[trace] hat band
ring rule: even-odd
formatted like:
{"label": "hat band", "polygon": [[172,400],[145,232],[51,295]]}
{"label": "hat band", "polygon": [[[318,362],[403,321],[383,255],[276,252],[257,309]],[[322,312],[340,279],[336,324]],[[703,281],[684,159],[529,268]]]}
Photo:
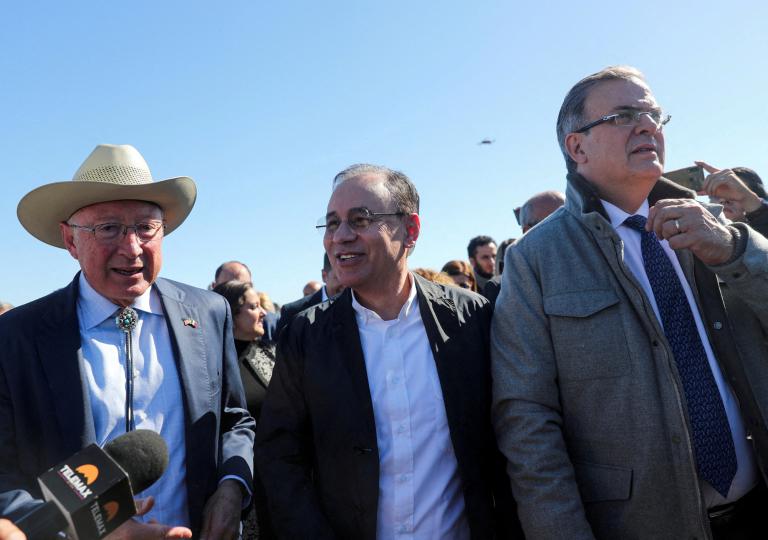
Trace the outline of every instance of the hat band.
{"label": "hat band", "polygon": [[150,172],[148,169],[122,165],[110,165],[82,171],[79,171],[73,180],[78,181],[109,183],[127,185],[133,185],[148,184],[153,182]]}

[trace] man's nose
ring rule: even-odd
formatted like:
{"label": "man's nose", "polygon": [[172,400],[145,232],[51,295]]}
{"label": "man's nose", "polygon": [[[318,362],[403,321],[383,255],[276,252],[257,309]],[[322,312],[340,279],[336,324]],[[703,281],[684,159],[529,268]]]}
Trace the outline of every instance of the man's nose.
{"label": "man's nose", "polygon": [[645,132],[654,133],[660,130],[661,126],[661,122],[657,122],[652,118],[650,114],[641,114],[638,119],[635,129],[636,133],[641,133]]}
{"label": "man's nose", "polygon": [[134,257],[134,258],[141,254],[142,250],[141,246],[142,244],[138,237],[135,228],[128,227],[124,227],[122,234],[117,239],[118,244],[121,251]]}
{"label": "man's nose", "polygon": [[352,228],[347,221],[342,221],[339,225],[337,229],[334,233],[332,238],[333,242],[340,243],[352,241],[357,237],[357,234]]}

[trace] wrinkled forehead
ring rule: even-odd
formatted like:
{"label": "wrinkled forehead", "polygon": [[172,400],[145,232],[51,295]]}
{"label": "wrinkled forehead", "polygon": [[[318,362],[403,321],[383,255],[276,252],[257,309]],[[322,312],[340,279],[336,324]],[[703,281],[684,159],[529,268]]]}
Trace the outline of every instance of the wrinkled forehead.
{"label": "wrinkled forehead", "polygon": [[119,220],[127,218],[138,219],[163,219],[163,212],[161,207],[151,202],[134,200],[119,200],[97,203],[81,208],[74,212],[70,218],[93,220],[108,220],[112,219]]}
{"label": "wrinkled forehead", "polygon": [[589,90],[585,103],[585,112],[589,115],[602,115],[609,114],[618,110],[627,109],[648,110],[658,108],[658,104],[649,86],[643,81],[637,78],[632,78],[628,80],[619,79],[603,81],[598,83]]}
{"label": "wrinkled forehead", "polygon": [[366,208],[373,212],[382,212],[390,210],[392,196],[386,185],[386,180],[383,175],[375,173],[366,173],[361,175],[347,179],[336,187],[332,194],[327,207],[327,214],[337,214],[345,217],[352,209]]}

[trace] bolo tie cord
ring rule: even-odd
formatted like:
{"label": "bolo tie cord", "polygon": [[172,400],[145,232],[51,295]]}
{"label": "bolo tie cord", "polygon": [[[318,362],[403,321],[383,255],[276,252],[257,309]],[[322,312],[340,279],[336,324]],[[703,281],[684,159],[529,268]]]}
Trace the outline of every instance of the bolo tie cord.
{"label": "bolo tie cord", "polygon": [[126,405],[125,403],[126,433],[135,429],[135,424],[133,410],[134,373],[132,347],[132,331],[136,326],[138,322],[138,313],[130,307],[126,307],[119,312],[115,319],[116,326],[125,333],[126,367]]}

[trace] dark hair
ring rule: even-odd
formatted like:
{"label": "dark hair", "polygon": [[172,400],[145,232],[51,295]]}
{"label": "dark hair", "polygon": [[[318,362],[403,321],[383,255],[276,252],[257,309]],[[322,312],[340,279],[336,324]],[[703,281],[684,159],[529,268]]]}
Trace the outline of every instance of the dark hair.
{"label": "dark hair", "polygon": [[478,293],[478,288],[475,276],[472,267],[468,262],[461,260],[451,260],[442,267],[441,271],[449,276],[458,276],[462,275],[467,277],[471,283],[470,290]]}
{"label": "dark hair", "polygon": [[489,236],[484,235],[480,235],[475,237],[471,239],[467,247],[468,258],[474,258],[477,248],[483,246],[493,243],[495,245],[495,241]]}
{"label": "dark hair", "polygon": [[589,75],[577,83],[570,89],[561,106],[558,116],[556,126],[557,137],[560,148],[566,162],[567,170],[571,172],[576,172],[576,163],[569,155],[565,145],[565,139],[568,134],[574,132],[587,122],[584,116],[584,105],[591,89],[599,83],[612,80],[637,80],[645,82],[644,75],[634,67],[628,66],[609,66],[596,73]]}
{"label": "dark hair", "polygon": [[248,290],[253,288],[253,284],[249,282],[245,282],[234,280],[222,283],[214,287],[213,291],[221,295],[226,299],[230,306],[233,316],[238,314],[242,306],[245,302],[245,295]]}
{"label": "dark hair", "polygon": [[413,183],[404,173],[381,166],[370,164],[355,164],[348,167],[339,173],[334,177],[333,184],[334,189],[341,183],[346,180],[352,178],[368,173],[382,175],[385,179],[385,183],[396,206],[396,211],[409,214],[414,213],[419,213],[419,206],[420,202],[418,193]]}
{"label": "dark hair", "polygon": [[745,167],[733,167],[731,170],[746,184],[749,189],[762,199],[768,199],[768,193],[767,195],[762,181],[758,174],[752,169]]}
{"label": "dark hair", "polygon": [[246,264],[235,260],[230,260],[232,261],[227,261],[223,263],[216,269],[215,274],[214,281],[218,281],[220,275],[224,269],[224,267],[230,264],[239,264],[243,266],[248,272],[252,276],[250,270]]}
{"label": "dark hair", "polygon": [[331,271],[331,264],[328,256],[327,253],[324,253],[323,260],[323,269],[326,273]]}
{"label": "dark hair", "polygon": [[502,275],[504,268],[504,257],[506,249],[515,242],[516,238],[508,238],[500,243],[497,250],[496,265],[496,271],[497,275]]}

